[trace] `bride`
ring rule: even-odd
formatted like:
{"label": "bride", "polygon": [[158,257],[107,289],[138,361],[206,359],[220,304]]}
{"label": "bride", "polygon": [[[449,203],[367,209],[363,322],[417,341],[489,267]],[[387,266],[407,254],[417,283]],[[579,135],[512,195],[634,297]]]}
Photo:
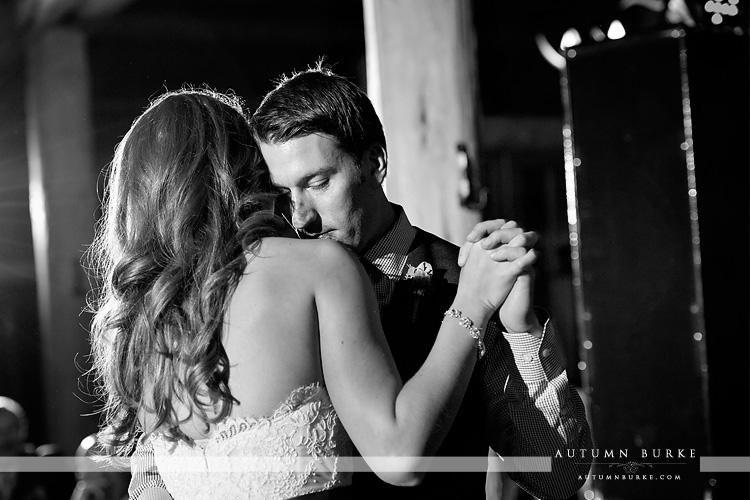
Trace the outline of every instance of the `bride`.
{"label": "bride", "polygon": [[448,429],[466,388],[482,344],[483,329],[491,314],[501,305],[519,274],[528,271],[537,257],[532,249],[506,248],[509,261],[497,263],[478,245],[470,246],[455,298],[429,356],[419,372],[405,384],[401,381],[381,328],[376,298],[362,265],[346,247],[329,240],[298,240],[273,210],[274,195],[238,98],[206,90],[185,89],[160,96],[134,123],[117,148],[108,172],[104,211],[90,254],[99,280],[91,338],[94,364],[105,401],[101,438],[115,454],[130,454],[138,438],[153,448],[156,471],[172,498],[289,498],[307,495],[324,498],[345,494],[351,481],[352,443],[383,480],[398,485],[417,485],[422,475],[420,460],[433,454]]}

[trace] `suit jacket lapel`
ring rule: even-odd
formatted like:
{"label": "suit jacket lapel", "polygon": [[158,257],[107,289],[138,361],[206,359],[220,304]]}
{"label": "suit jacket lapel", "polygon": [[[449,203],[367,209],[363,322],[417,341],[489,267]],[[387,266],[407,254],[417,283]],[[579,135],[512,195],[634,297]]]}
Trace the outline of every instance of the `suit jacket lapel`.
{"label": "suit jacket lapel", "polygon": [[429,263],[433,268],[433,274],[428,283],[421,283],[417,280],[403,279],[396,283],[391,299],[383,313],[383,325],[392,352],[403,379],[408,380],[419,368],[426,358],[434,342],[442,317],[441,312],[435,313],[435,307],[443,307],[440,295],[445,292],[445,272],[435,263],[430,247],[422,237],[423,233],[419,231],[411,247],[407,257],[406,266],[418,267],[423,262]]}

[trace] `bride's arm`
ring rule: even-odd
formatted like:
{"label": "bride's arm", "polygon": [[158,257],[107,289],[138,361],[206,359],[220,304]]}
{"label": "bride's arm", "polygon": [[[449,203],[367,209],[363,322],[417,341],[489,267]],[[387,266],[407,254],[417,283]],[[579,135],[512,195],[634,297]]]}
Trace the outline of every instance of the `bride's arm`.
{"label": "bride's arm", "polygon": [[[315,287],[315,297],[319,318],[323,370],[328,391],[345,428],[362,455],[374,469],[379,465],[367,457],[406,457],[388,464],[397,468],[398,472],[377,472],[382,479],[395,484],[409,485],[418,483],[423,475],[417,470],[421,457],[433,455],[450,427],[463,397],[477,358],[477,341],[470,336],[469,330],[452,317],[445,319],[428,358],[412,379],[403,385],[380,325],[377,303],[370,283],[359,262],[342,246],[324,245],[320,254],[319,278]],[[519,250],[515,261],[500,263],[491,262],[485,251],[477,247],[472,252],[469,263],[463,268],[456,297],[451,307],[460,311],[483,331],[488,319],[505,298],[519,274],[532,265],[536,257],[533,251]]]}

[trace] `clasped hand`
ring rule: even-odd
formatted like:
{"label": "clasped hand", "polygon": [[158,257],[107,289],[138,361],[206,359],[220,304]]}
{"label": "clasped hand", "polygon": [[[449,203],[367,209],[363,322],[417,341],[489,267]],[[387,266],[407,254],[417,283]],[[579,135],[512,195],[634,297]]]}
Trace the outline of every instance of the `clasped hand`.
{"label": "clasped hand", "polygon": [[462,272],[469,271],[466,265],[470,258],[480,258],[475,253],[484,252],[483,258],[492,260],[495,267],[491,271],[485,266],[480,268],[487,273],[483,278],[479,276],[493,290],[479,289],[488,304],[499,310],[500,319],[507,333],[527,333],[539,337],[542,333],[542,328],[533,310],[533,296],[535,275],[533,265],[538,257],[538,251],[534,248],[540,237],[535,231],[526,231],[515,222],[497,219],[478,223],[469,234],[459,253],[459,266],[464,268]]}

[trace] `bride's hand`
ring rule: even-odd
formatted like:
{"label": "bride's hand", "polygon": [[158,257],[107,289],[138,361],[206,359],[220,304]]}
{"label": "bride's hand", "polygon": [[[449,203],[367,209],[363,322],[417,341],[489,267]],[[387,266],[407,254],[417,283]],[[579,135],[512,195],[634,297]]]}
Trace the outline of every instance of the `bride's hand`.
{"label": "bride's hand", "polygon": [[494,249],[485,250],[480,242],[476,243],[465,243],[460,253],[465,257],[465,263],[461,272],[457,295],[457,299],[478,302],[491,313],[501,307],[510,293],[519,276],[530,273],[537,258],[537,253],[534,249],[506,244]]}

